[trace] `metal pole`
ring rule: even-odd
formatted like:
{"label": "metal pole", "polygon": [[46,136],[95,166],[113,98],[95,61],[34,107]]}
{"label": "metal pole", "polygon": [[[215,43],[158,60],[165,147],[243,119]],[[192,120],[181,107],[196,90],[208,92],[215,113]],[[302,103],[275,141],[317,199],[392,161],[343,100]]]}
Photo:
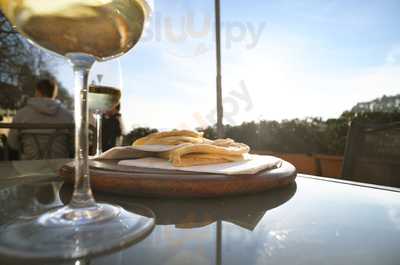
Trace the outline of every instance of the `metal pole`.
{"label": "metal pole", "polygon": [[215,0],[215,10],[216,32],[216,50],[217,72],[216,82],[217,88],[217,135],[219,139],[224,137],[223,117],[223,113],[222,90],[222,65],[221,60],[222,62],[221,55],[221,27],[220,4],[220,0]]}
{"label": "metal pole", "polygon": [[222,263],[222,222],[221,220],[217,220],[216,227],[216,265],[221,265]]}

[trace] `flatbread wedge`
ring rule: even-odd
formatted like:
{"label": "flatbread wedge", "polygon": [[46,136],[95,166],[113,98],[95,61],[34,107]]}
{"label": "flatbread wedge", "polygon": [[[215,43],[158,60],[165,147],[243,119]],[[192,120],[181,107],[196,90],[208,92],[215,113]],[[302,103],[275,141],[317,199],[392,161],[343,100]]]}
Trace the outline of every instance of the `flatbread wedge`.
{"label": "flatbread wedge", "polygon": [[195,131],[182,130],[180,131],[175,131],[155,133],[139,139],[134,142],[132,146],[155,145],[170,145],[177,146],[177,148],[171,151],[159,153],[158,156],[169,160],[175,167],[186,167],[202,165],[207,165],[224,163],[244,160],[244,155],[249,153],[250,149],[246,144],[238,143],[231,139],[226,139],[210,140],[203,137],[203,134]]}
{"label": "flatbread wedge", "polygon": [[194,153],[192,154],[188,154],[180,157],[176,156],[175,156],[170,159],[172,164],[176,167],[187,167],[205,165],[220,164],[224,163],[240,161],[244,160],[244,159],[243,155],[232,155],[210,154],[198,154]]}
{"label": "flatbread wedge", "polygon": [[224,142],[226,146],[220,146],[213,144],[188,144],[174,150],[161,154],[161,158],[162,157],[169,159],[172,164],[177,167],[188,167],[192,166],[205,165],[225,163],[229,162],[242,161],[244,158],[244,154],[248,153],[250,149],[247,145],[233,142],[233,140],[230,140],[230,145],[226,144],[228,141]]}
{"label": "flatbread wedge", "polygon": [[199,143],[204,142],[203,134],[195,131],[183,130],[176,131],[164,132],[154,133],[147,136],[139,139],[134,142],[133,146],[166,144],[164,145],[178,145],[184,143]]}

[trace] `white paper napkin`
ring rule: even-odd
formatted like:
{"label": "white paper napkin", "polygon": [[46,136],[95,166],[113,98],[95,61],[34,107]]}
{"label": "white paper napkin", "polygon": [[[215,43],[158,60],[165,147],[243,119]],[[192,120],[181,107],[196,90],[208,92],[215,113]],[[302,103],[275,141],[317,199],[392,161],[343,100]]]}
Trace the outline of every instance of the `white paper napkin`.
{"label": "white paper napkin", "polygon": [[281,166],[282,160],[278,158],[272,156],[252,155],[248,154],[244,161],[233,162],[220,164],[207,165],[187,167],[175,167],[168,161],[164,159],[153,157],[140,158],[138,159],[123,160],[118,163],[119,165],[136,167],[147,168],[161,169],[168,170],[176,170],[192,172],[208,173],[217,174],[233,175],[248,174],[255,174],[263,170],[275,168]]}

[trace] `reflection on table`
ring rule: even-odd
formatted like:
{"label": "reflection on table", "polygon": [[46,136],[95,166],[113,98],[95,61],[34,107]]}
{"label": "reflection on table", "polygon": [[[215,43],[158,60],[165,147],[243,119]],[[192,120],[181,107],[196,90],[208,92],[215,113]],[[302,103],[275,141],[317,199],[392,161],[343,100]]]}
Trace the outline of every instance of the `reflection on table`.
{"label": "reflection on table", "polygon": [[[119,196],[103,193],[96,193],[97,199],[122,205],[132,211],[140,213],[140,208],[135,205],[145,205],[157,214],[157,225],[152,234],[140,242],[120,251],[101,256],[75,261],[55,262],[45,261],[27,263],[45,265],[50,264],[94,264],[98,265],[113,264],[120,265],[131,264],[266,264],[393,264],[400,259],[400,254],[397,249],[400,242],[400,193],[369,187],[356,186],[344,183],[336,183],[306,176],[301,176],[296,179],[296,184],[289,187],[254,195],[201,200],[189,199],[182,200],[147,198],[139,198],[132,196]],[[52,179],[30,175],[26,178],[19,176],[15,168],[11,170],[11,165],[0,164],[0,168],[14,172],[13,178],[6,178],[0,181],[0,222],[4,223],[16,218],[28,218],[69,200],[72,188],[57,180],[55,172]],[[26,261],[0,257],[2,264],[27,264]]]}

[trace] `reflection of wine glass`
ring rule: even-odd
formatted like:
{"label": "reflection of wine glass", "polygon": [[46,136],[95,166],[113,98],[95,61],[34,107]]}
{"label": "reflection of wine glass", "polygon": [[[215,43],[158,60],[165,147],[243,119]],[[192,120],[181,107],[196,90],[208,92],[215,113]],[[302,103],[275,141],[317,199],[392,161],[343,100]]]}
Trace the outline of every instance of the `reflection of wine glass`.
{"label": "reflection of wine glass", "polygon": [[50,51],[66,57],[73,66],[75,81],[75,113],[76,133],[75,184],[73,196],[68,206],[52,210],[28,222],[5,225],[0,227],[0,252],[23,257],[51,257],[74,258],[110,250],[130,243],[149,232],[154,224],[154,218],[148,218],[126,211],[120,207],[107,204],[99,204],[95,202],[90,188],[88,154],[88,77],[90,69],[96,61],[105,61],[127,53],[139,41],[152,6],[151,0],[0,0],[0,8],[16,29],[34,43]]}
{"label": "reflection of wine glass", "polygon": [[100,63],[96,63],[91,71],[90,76],[89,95],[88,93],[89,110],[94,114],[96,121],[97,134],[96,153],[96,157],[102,154],[102,115],[108,111],[110,111],[116,107],[120,102],[122,86],[122,79],[120,63],[118,59]]}

